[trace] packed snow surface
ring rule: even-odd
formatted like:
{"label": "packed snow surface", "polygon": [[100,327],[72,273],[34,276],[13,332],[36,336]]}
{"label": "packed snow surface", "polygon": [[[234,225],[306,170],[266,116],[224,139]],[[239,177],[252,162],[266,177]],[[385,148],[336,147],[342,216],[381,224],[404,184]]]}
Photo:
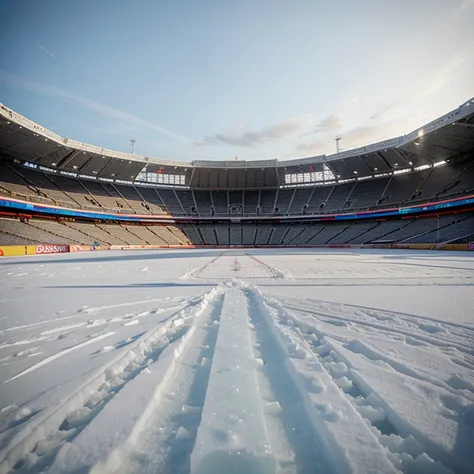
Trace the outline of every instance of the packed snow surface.
{"label": "packed snow surface", "polygon": [[474,256],[469,253],[359,250],[234,250],[94,252],[36,257],[3,258],[0,263],[0,473],[121,473],[263,474],[278,473],[474,473]]}

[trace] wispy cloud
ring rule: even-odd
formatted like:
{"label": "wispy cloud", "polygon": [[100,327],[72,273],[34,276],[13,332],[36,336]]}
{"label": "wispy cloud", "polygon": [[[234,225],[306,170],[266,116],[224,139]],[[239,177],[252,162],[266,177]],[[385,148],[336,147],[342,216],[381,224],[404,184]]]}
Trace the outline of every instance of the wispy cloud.
{"label": "wispy cloud", "polygon": [[38,47],[44,52],[52,58],[59,62],[60,62],[59,58],[43,46],[40,44],[38,44]]}
{"label": "wispy cloud", "polygon": [[339,114],[332,114],[322,119],[317,125],[315,131],[317,133],[334,133],[341,128],[342,124],[342,116]]}
{"label": "wispy cloud", "polygon": [[305,131],[312,126],[313,121],[310,116],[303,116],[291,118],[258,130],[246,130],[242,128],[235,132],[231,133],[218,133],[214,135],[205,137],[204,139],[194,143],[198,146],[206,146],[218,144],[226,144],[235,146],[250,147],[255,147],[259,145],[271,143],[285,139],[294,137]]}
{"label": "wispy cloud", "polygon": [[462,14],[469,10],[469,9],[474,8],[474,0],[465,0],[459,5],[458,9],[458,13]]}
{"label": "wispy cloud", "polygon": [[334,135],[338,133],[343,124],[342,114],[331,114],[322,118],[309,130],[301,136],[312,136],[317,135],[321,136],[328,135]]}
{"label": "wispy cloud", "polygon": [[381,104],[370,117],[371,120],[379,120],[387,117],[391,118],[396,114],[400,114],[406,108],[415,107],[419,109],[424,109],[434,98],[438,96],[463,74],[463,70],[466,65],[474,62],[474,41],[471,41],[466,47],[447,59],[444,63],[442,63],[435,69],[431,71],[419,81],[415,82],[414,86],[403,95],[393,102],[386,104]]}
{"label": "wispy cloud", "polygon": [[297,154],[312,155],[316,156],[322,154],[328,153],[328,145],[326,141],[310,141],[312,142],[301,143],[297,145],[296,150]]}
{"label": "wispy cloud", "polygon": [[16,74],[0,69],[0,83],[4,83],[10,86],[40,94],[71,103],[92,111],[104,116],[142,128],[146,128],[176,140],[185,141],[191,141],[188,137],[172,131],[131,114],[90,99],[82,97],[57,87],[30,80]]}
{"label": "wispy cloud", "polygon": [[[400,128],[401,124],[399,120],[391,121],[368,121],[356,127],[345,130],[341,133],[342,139],[341,146],[347,150],[374,143],[387,139],[396,137],[400,135]],[[335,136],[330,134],[326,134],[317,140],[298,144],[296,148],[296,153],[300,155],[304,155],[308,156],[312,155],[331,154],[336,152]]]}

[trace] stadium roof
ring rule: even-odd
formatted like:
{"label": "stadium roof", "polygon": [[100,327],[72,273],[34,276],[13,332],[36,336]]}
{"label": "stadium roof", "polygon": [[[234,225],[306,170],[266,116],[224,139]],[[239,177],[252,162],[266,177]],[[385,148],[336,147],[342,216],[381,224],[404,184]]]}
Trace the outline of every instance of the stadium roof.
{"label": "stadium roof", "polygon": [[425,165],[431,166],[436,163],[461,156],[474,149],[474,97],[452,111],[407,135],[336,154],[289,160],[225,161],[202,161],[184,162],[151,158],[106,149],[62,137],[0,104],[0,152],[3,158],[15,159],[74,175],[82,175],[105,179],[132,181],[145,169],[150,173],[185,175],[186,185],[196,188],[208,189],[245,188],[273,188],[285,183],[284,175],[294,173],[310,173],[328,170],[339,180],[374,176],[403,169],[412,170]]}

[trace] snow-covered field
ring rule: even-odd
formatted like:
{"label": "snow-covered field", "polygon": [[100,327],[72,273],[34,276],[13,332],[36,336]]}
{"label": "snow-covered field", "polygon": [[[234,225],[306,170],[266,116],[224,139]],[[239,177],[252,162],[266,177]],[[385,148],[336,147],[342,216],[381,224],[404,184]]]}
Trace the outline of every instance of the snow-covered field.
{"label": "snow-covered field", "polygon": [[0,263],[0,473],[190,473],[199,474],[236,473],[474,473],[474,254],[450,252],[374,251],[269,249],[265,250],[188,250],[105,252],[34,257],[4,258]]}

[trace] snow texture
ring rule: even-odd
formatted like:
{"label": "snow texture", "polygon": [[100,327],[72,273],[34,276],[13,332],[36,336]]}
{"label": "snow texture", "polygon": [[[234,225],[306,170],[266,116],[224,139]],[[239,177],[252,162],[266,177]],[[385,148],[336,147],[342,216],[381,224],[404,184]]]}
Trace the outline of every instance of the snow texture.
{"label": "snow texture", "polygon": [[474,417],[474,257],[468,253],[446,252],[267,249],[263,250],[181,250],[89,253],[1,259],[0,267],[0,473],[179,473],[361,473],[472,473]]}

